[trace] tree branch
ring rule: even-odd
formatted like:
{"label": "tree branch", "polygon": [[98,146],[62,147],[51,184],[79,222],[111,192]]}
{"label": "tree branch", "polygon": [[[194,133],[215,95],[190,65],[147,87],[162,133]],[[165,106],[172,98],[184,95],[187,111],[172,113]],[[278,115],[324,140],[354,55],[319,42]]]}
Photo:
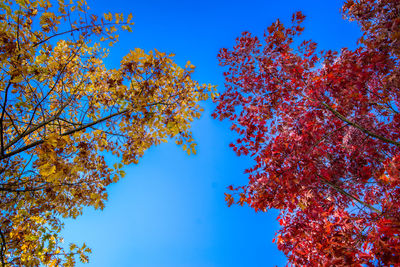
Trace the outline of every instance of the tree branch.
{"label": "tree branch", "polygon": [[0,253],[0,259],[3,267],[6,266],[5,263],[4,255],[5,253],[6,247],[6,243],[4,235],[1,229],[0,230],[0,235],[2,240],[1,244]]}
{"label": "tree branch", "polygon": [[[47,120],[42,122],[43,123],[38,124],[34,127],[29,129],[27,128],[23,133],[18,135],[17,137],[10,141],[10,143],[5,146],[5,150],[6,150],[23,138],[25,137],[44,126],[52,122],[53,121],[57,120],[59,116],[65,108],[69,103],[70,102],[68,102],[64,104],[57,113]],[[30,124],[31,126],[31,121]]]}
{"label": "tree branch", "polygon": [[[73,134],[73,133],[81,131],[103,122],[116,116],[121,115],[129,111],[129,109],[124,109],[120,111],[115,113],[110,114],[110,115],[89,123],[85,124],[84,124],[80,127],[69,130],[61,134],[61,136],[67,136]],[[10,157],[34,147],[41,144],[45,142],[45,141],[46,140],[42,139],[20,148],[8,153],[1,155],[0,156],[0,160],[2,160]],[[170,105],[170,104],[162,102],[156,102],[147,105],[144,107],[148,107],[156,105]],[[43,122],[35,127],[37,129],[36,130],[43,126]],[[50,122],[55,120],[58,119],[53,116],[51,121]],[[49,120],[45,122],[49,123]],[[10,147],[9,145],[8,148]]]}
{"label": "tree branch", "polygon": [[322,181],[324,183],[332,188],[338,192],[354,200],[364,206],[367,207],[371,210],[381,215],[382,213],[383,212],[378,209],[377,209],[371,205],[367,203],[366,203],[355,196],[347,192],[338,186],[332,183],[324,178],[318,174],[317,175]]}
{"label": "tree branch", "polygon": [[[67,136],[80,131],[84,130],[97,124],[105,121],[114,117],[125,113],[128,112],[128,109],[124,109],[123,111],[117,112],[105,117],[87,124],[83,125],[80,127],[72,129],[61,134],[61,136]],[[2,155],[0,155],[0,160],[2,160],[10,157],[17,154],[25,151],[36,146],[44,143],[46,141],[43,139],[41,139],[30,144],[15,150],[9,153]]]}
{"label": "tree branch", "polygon": [[2,157],[3,156],[5,151],[4,146],[4,132],[3,125],[5,112],[7,103],[8,93],[9,87],[10,87],[12,83],[11,81],[13,78],[13,76],[11,76],[6,88],[5,89],[5,95],[3,105],[3,107],[0,119],[0,137],[1,149],[0,153]]}
{"label": "tree branch", "polygon": [[387,138],[374,133],[364,128],[358,124],[352,121],[351,121],[334,109],[325,103],[322,102],[322,105],[325,107],[335,115],[336,117],[358,129],[366,134],[370,136],[378,139],[386,143],[389,143],[397,146],[400,147],[400,143]]}

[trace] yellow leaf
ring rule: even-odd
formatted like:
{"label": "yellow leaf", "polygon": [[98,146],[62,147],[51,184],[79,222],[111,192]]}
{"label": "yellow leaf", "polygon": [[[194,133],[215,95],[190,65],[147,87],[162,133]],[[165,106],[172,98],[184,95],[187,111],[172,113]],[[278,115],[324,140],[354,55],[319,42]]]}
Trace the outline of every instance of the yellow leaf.
{"label": "yellow leaf", "polygon": [[113,15],[109,12],[110,13],[104,13],[104,16],[105,20],[109,21],[113,21],[112,20]]}
{"label": "yellow leaf", "polygon": [[72,251],[76,249],[78,247],[73,243],[71,243],[70,246],[70,250]]}
{"label": "yellow leaf", "polygon": [[19,83],[23,81],[24,79],[25,78],[21,75],[14,77],[11,82],[14,83]]}
{"label": "yellow leaf", "polygon": [[39,169],[39,171],[41,175],[46,177],[52,175],[50,174],[54,174],[56,170],[56,166],[52,165],[54,164],[49,163],[45,163],[45,164],[40,166]]}
{"label": "yellow leaf", "polygon": [[131,19],[132,21],[133,15],[131,14],[132,13],[128,14],[128,17],[126,22],[129,23],[130,23]]}
{"label": "yellow leaf", "polygon": [[58,139],[58,135],[56,134],[51,134],[47,137],[46,142],[46,143],[50,144],[52,147],[56,147],[57,145]]}
{"label": "yellow leaf", "polygon": [[127,30],[127,31],[132,32],[132,28],[128,25],[124,25],[123,24],[122,29]]}

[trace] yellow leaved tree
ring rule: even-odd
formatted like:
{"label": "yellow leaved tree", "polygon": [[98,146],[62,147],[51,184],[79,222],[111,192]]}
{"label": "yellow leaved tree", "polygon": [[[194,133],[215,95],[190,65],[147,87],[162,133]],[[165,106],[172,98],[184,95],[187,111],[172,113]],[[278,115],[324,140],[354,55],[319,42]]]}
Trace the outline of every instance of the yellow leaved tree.
{"label": "yellow leaved tree", "polygon": [[[147,148],[173,138],[189,152],[194,152],[194,145],[190,130],[190,122],[201,115],[198,101],[205,100],[214,87],[199,84],[190,78],[194,68],[190,63],[183,68],[178,67],[172,60],[172,56],[155,50],[148,53],[136,48],[123,58],[118,69],[107,69],[103,61],[110,53],[101,46],[110,45],[118,41],[118,31],[123,30],[131,31],[131,14],[126,18],[121,14],[106,14],[101,18],[88,14],[86,0],[80,0],[75,3],[66,3],[62,0],[1,0],[0,5],[0,218],[0,261],[3,266],[37,266],[43,264],[53,266],[73,266],[77,259],[85,263],[90,250],[86,245],[64,244],[60,233],[63,226],[62,219],[69,217],[75,218],[82,213],[82,207],[89,206],[102,209],[107,198],[106,187],[124,176],[123,164],[137,163]],[[109,167],[104,157],[105,153],[112,153],[121,162]]]}

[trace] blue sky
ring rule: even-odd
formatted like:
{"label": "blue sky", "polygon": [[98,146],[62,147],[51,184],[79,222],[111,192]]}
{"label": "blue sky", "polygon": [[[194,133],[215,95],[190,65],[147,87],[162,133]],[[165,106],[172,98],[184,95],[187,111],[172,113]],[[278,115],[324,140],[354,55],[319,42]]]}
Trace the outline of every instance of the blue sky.
{"label": "blue sky", "polygon": [[[64,232],[65,242],[85,243],[93,250],[89,264],[82,266],[133,266],[284,266],[287,260],[271,241],[279,226],[276,220],[278,212],[256,213],[248,207],[227,207],[224,201],[224,193],[229,185],[244,185],[248,179],[243,173],[244,169],[252,165],[252,160],[248,158],[238,158],[228,146],[237,137],[229,129],[229,123],[213,120],[210,115],[214,106],[209,102],[203,104],[205,111],[201,119],[194,122],[193,127],[194,136],[198,144],[197,155],[188,156],[183,150],[172,142],[151,148],[137,165],[126,167],[126,178],[109,188],[109,200],[104,211],[85,210],[84,215],[75,220],[67,220]],[[174,53],[176,62],[182,66],[189,60],[197,67],[194,78],[201,82],[218,85],[219,91],[223,91],[223,69],[219,67],[216,55],[221,47],[231,48],[241,32],[246,31],[259,35],[277,18],[288,23],[293,12],[300,10],[306,15],[304,38],[316,41],[321,49],[339,49],[343,47],[354,48],[360,34],[357,25],[343,20],[339,10],[343,1],[272,1],[266,0],[194,1],[172,0],[168,1],[154,0],[140,1],[108,0],[88,1],[92,12],[99,15],[104,12],[116,12],[133,13],[135,24],[132,34],[123,34],[118,45],[113,48],[107,63],[109,67],[116,67],[123,56],[131,49],[138,47],[148,50],[156,48],[161,51]]]}

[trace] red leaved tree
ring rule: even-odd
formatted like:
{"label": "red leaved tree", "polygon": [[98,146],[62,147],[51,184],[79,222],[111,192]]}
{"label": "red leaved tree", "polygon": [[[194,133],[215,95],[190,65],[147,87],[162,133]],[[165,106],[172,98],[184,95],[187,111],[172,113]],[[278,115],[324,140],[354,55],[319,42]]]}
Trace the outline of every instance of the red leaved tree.
{"label": "red leaved tree", "polygon": [[265,211],[272,208],[280,210],[279,220],[282,227],[277,234],[276,242],[279,249],[283,251],[291,264],[312,266],[369,265],[398,265],[400,261],[400,72],[399,68],[400,46],[400,2],[396,0],[348,0],[343,7],[344,14],[361,25],[363,33],[359,48],[352,50],[344,48],[339,52],[331,51],[317,52],[315,42],[305,41],[295,48],[293,39],[304,30],[300,25],[305,17],[299,12],[293,15],[292,25],[286,28],[279,20],[270,26],[261,40],[247,32],[243,33],[232,50],[222,49],[219,55],[220,64],[225,67],[226,90],[219,98],[214,117],[221,119],[229,118],[232,122],[232,129],[241,136],[232,146],[238,155],[251,155],[255,160],[255,166],[245,171],[249,174],[249,185],[231,189],[231,194],[225,194],[228,204],[237,203],[242,205],[246,203],[257,211]]}

